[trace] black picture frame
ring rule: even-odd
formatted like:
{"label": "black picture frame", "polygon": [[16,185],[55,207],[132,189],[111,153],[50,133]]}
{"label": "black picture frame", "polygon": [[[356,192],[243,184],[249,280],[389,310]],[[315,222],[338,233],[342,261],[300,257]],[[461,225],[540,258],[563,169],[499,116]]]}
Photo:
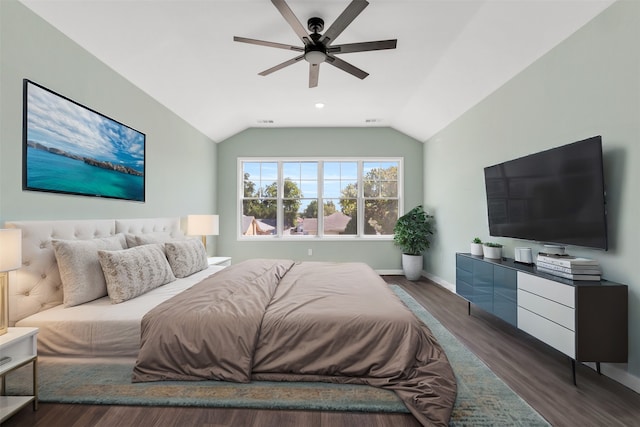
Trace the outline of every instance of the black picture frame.
{"label": "black picture frame", "polygon": [[145,202],[146,135],[122,123],[27,79],[23,79],[23,190],[36,191]]}

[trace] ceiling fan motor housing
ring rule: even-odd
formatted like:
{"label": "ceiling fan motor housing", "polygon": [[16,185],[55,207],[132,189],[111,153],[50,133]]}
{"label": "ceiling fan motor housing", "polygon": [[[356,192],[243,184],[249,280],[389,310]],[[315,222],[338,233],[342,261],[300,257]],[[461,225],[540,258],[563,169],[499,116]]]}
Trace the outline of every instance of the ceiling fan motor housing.
{"label": "ceiling fan motor housing", "polygon": [[318,33],[323,31],[324,27],[324,21],[322,18],[316,17],[313,17],[309,18],[307,23],[308,25],[308,29],[313,33]]}

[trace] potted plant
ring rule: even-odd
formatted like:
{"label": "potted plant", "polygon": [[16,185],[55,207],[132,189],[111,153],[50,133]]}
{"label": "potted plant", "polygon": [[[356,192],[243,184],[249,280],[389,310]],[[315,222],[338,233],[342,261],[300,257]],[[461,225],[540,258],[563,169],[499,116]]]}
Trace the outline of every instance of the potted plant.
{"label": "potted plant", "polygon": [[471,255],[478,256],[483,256],[483,245],[481,239],[477,237],[475,237],[471,242],[470,247],[470,251]]}
{"label": "potted plant", "polygon": [[501,259],[501,253],[502,245],[497,243],[489,242],[485,242],[483,245],[483,250],[484,256],[485,258],[494,259]]}
{"label": "potted plant", "polygon": [[407,213],[398,219],[394,227],[394,244],[402,249],[402,264],[405,277],[409,280],[417,280],[421,277],[421,273],[423,265],[423,252],[430,247],[429,237],[433,234],[433,225],[431,221],[433,217],[427,214],[423,209],[422,205],[418,205]]}

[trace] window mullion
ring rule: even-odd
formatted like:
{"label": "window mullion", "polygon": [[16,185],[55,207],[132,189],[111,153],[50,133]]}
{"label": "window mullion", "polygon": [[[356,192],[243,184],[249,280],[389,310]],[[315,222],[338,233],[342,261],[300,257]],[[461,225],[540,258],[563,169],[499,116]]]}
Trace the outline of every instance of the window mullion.
{"label": "window mullion", "polygon": [[283,166],[283,162],[279,160],[277,163],[278,164],[277,183],[278,181],[277,188],[277,231],[278,237],[283,237],[284,233],[284,205],[283,201],[284,195],[284,189]]}
{"label": "window mullion", "polygon": [[364,203],[363,199],[364,195],[363,184],[363,161],[358,159],[357,166],[357,198],[356,202],[357,208],[357,236],[360,237],[364,236]]}
{"label": "window mullion", "polygon": [[317,237],[321,238],[324,237],[324,161],[317,161],[318,167],[317,166],[318,173],[317,177],[318,189],[318,197],[317,201],[318,205],[317,232]]}

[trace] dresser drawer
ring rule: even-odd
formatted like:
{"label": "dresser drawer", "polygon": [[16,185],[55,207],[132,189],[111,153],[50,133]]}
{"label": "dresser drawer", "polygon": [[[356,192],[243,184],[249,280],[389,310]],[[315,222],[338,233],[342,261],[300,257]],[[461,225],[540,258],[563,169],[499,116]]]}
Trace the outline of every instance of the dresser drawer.
{"label": "dresser drawer", "polygon": [[474,298],[473,286],[465,282],[460,280],[456,280],[456,293],[464,298],[468,301],[473,302]]}
{"label": "dresser drawer", "polygon": [[576,347],[575,333],[572,331],[549,320],[536,314],[531,312],[524,308],[518,306],[518,328],[526,332],[565,354],[570,357],[575,359],[576,355],[575,351]]}
{"label": "dresser drawer", "polygon": [[458,269],[465,270],[471,274],[473,273],[473,265],[474,261],[471,257],[464,256],[457,254],[456,257],[456,266]]}
{"label": "dresser drawer", "polygon": [[473,280],[473,273],[469,271],[460,268],[456,268],[456,280],[464,282],[470,286],[472,286]]}
{"label": "dresser drawer", "polygon": [[575,310],[572,308],[567,306],[531,293],[522,289],[518,289],[518,306],[524,308],[566,328],[572,331],[575,331]]}
{"label": "dresser drawer", "polygon": [[575,290],[572,286],[566,285],[529,274],[518,272],[517,280],[518,284],[518,289],[521,289],[572,308],[575,308]]}

